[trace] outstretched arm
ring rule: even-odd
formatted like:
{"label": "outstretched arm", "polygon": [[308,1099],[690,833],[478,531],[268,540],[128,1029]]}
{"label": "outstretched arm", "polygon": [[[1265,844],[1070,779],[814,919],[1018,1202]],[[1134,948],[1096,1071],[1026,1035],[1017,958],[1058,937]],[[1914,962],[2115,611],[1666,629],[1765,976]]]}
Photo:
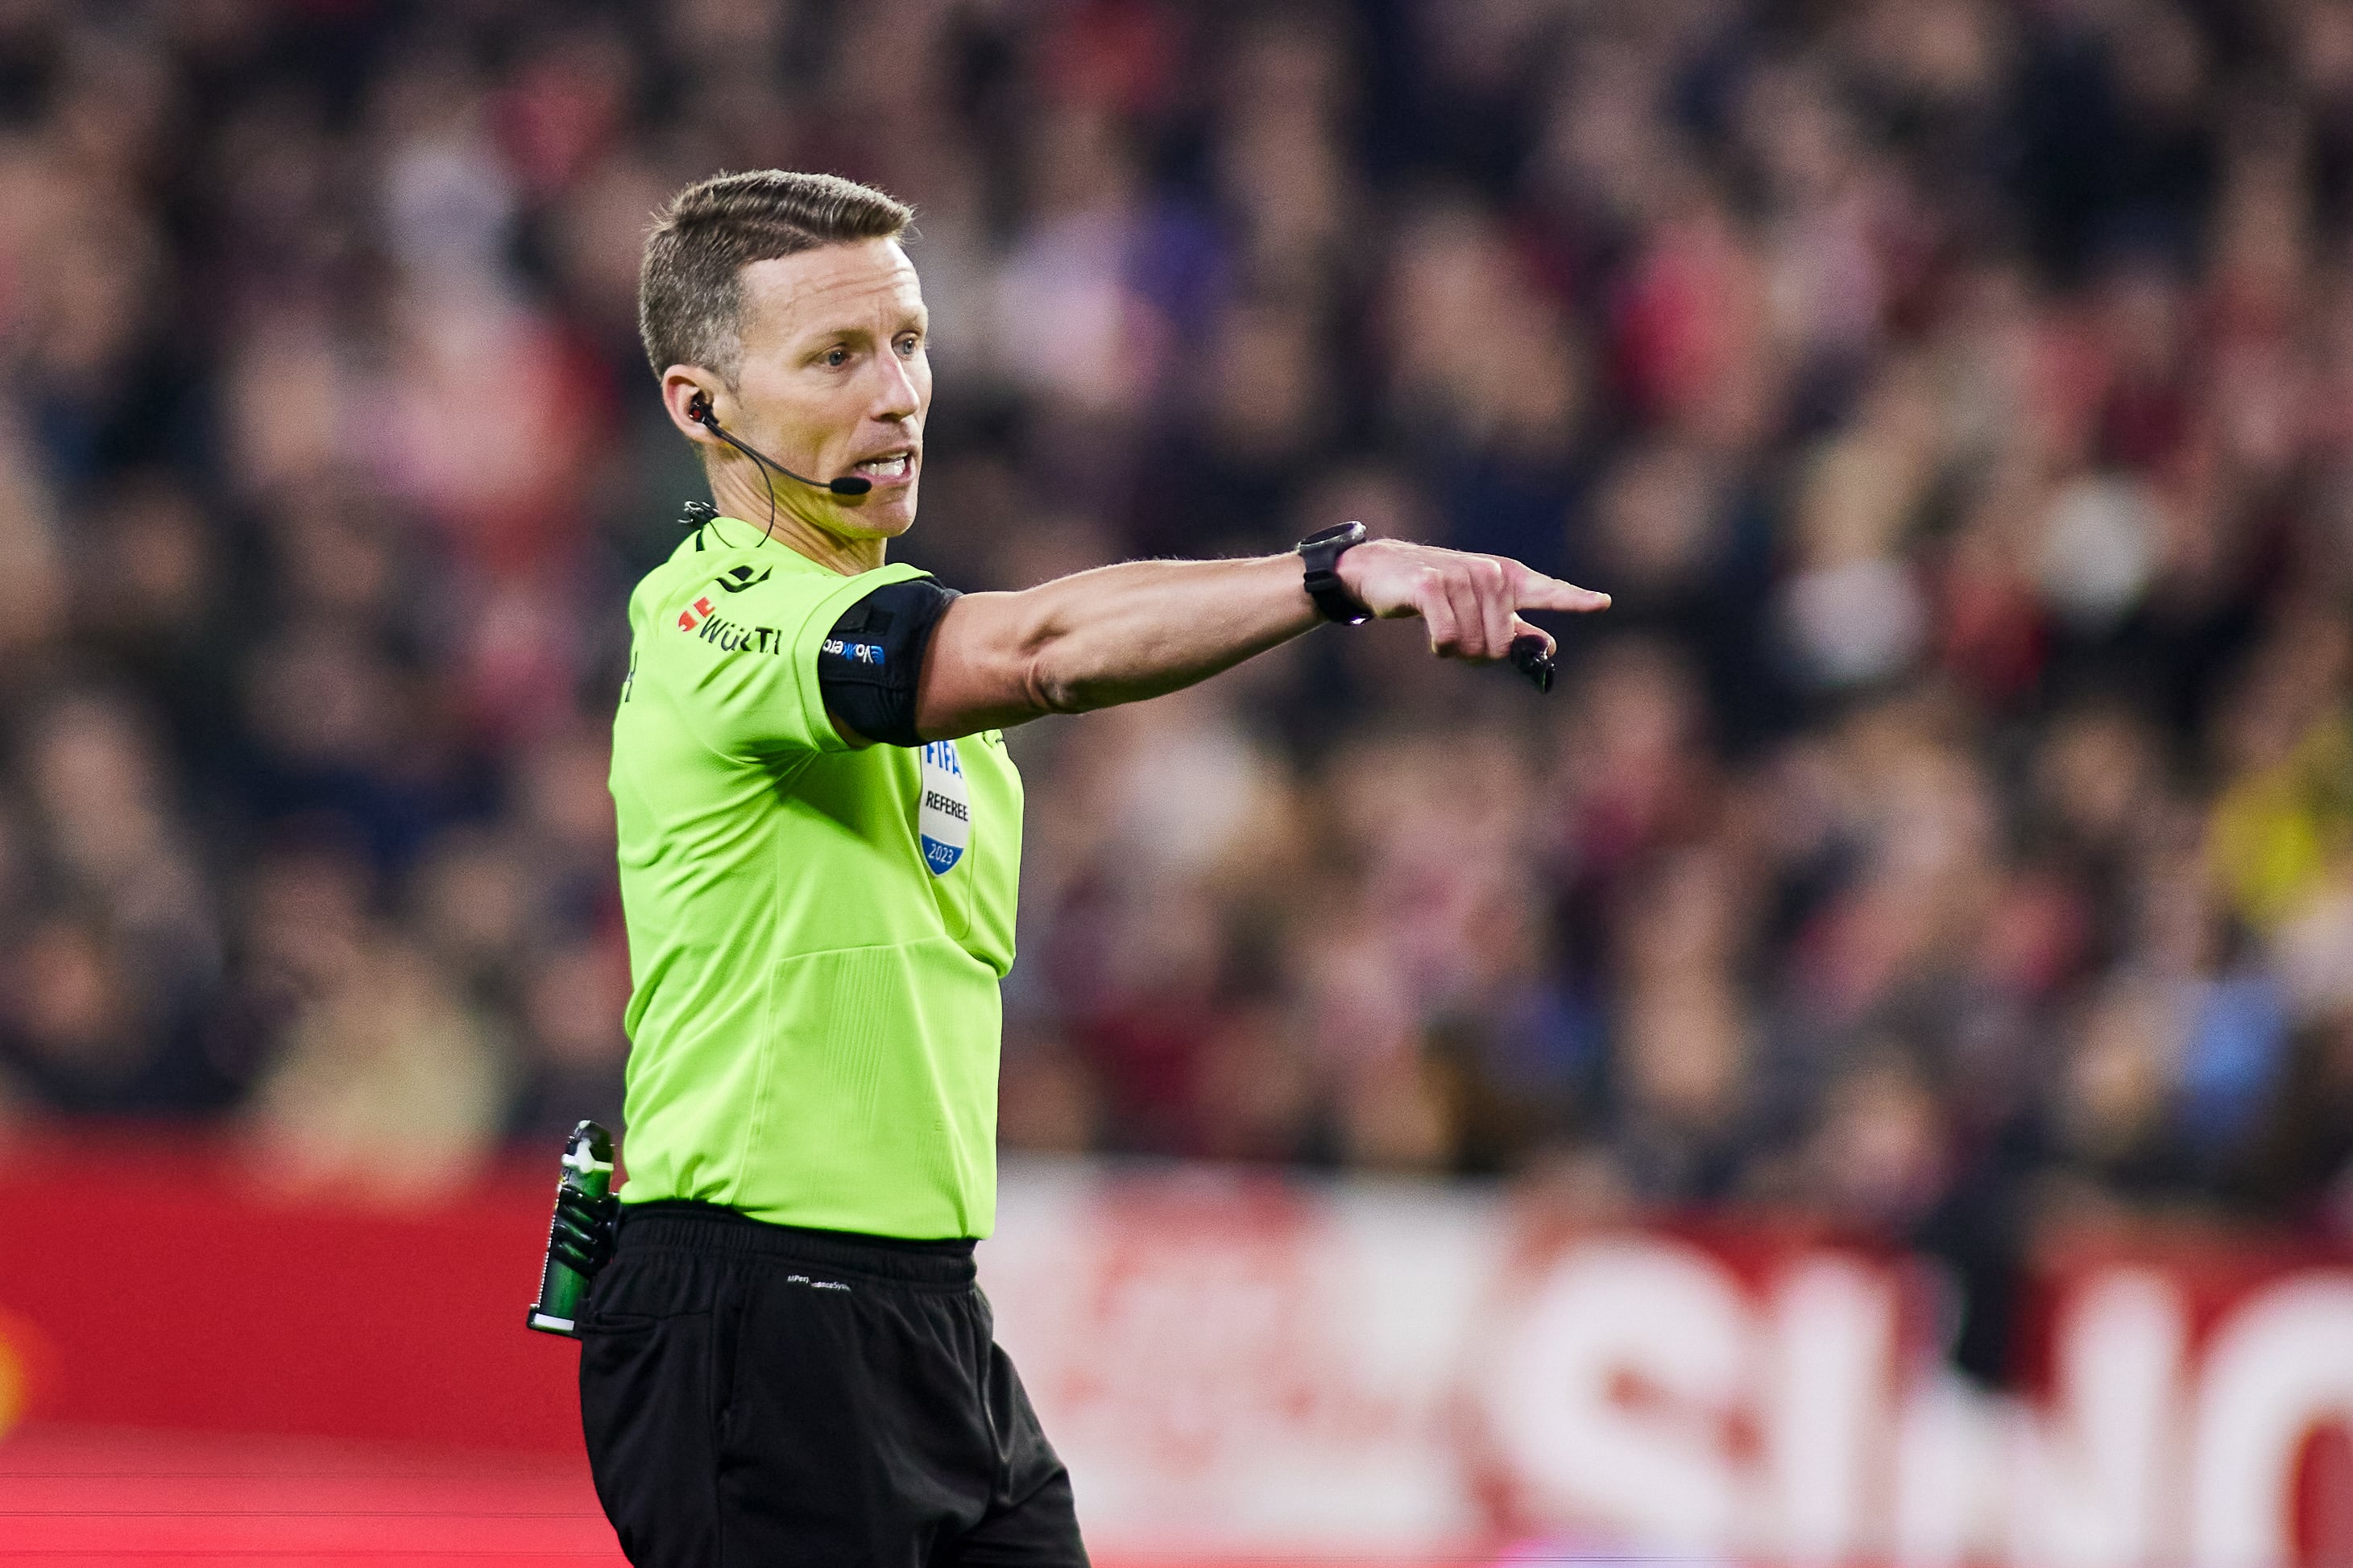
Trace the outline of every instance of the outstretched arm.
{"label": "outstretched arm", "polygon": [[[952,738],[1055,712],[1075,712],[1151,698],[1197,682],[1313,628],[1322,618],[1303,589],[1301,559],[1288,554],[1244,560],[1134,562],[1074,574],[1022,592],[964,595],[945,610],[932,638],[917,694],[916,728],[928,740]],[[1349,592],[1381,618],[1419,616],[1426,622],[1433,654],[1482,663],[1504,658],[1516,637],[1551,637],[1518,616],[1524,608],[1582,612],[1606,608],[1609,597],[1544,575],[1514,561],[1388,540],[1372,540],[1343,553],[1336,571]]]}

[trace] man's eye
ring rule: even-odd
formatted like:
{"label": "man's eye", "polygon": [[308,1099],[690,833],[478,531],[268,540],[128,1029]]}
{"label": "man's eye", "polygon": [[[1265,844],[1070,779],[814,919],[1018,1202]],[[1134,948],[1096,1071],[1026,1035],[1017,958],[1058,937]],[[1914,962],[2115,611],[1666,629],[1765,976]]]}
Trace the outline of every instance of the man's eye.
{"label": "man's eye", "polygon": [[920,345],[920,340],[912,333],[898,340],[898,351],[902,357],[913,357]]}
{"label": "man's eye", "polygon": [[848,363],[849,353],[847,350],[840,348],[833,348],[825,353],[823,363],[830,367],[839,367]]}

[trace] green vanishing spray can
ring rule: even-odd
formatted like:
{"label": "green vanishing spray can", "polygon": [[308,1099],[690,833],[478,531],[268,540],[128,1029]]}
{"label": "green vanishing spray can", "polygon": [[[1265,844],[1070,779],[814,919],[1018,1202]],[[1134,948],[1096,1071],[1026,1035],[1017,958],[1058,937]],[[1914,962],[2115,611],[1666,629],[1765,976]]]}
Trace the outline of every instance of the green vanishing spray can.
{"label": "green vanishing spray can", "polygon": [[575,1194],[595,1204],[608,1195],[614,1168],[611,1135],[598,1123],[584,1119],[570,1135],[563,1160],[557,1194],[558,1211],[551,1218],[549,1242],[543,1263],[538,1298],[530,1309],[527,1322],[532,1329],[576,1338],[578,1312],[589,1285],[589,1279],[565,1260],[558,1251],[559,1228],[563,1224],[561,1207],[567,1194]]}

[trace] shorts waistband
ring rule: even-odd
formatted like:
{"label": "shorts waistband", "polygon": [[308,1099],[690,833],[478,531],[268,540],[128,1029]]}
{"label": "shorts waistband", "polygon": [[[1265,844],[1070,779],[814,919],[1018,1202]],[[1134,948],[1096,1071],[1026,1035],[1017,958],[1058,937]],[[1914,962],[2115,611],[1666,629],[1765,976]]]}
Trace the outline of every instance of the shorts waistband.
{"label": "shorts waistband", "polygon": [[916,1240],[795,1226],[757,1220],[723,1206],[690,1200],[658,1200],[621,1206],[617,1248],[679,1247],[700,1252],[776,1258],[918,1286],[969,1287],[976,1278],[974,1238]]}

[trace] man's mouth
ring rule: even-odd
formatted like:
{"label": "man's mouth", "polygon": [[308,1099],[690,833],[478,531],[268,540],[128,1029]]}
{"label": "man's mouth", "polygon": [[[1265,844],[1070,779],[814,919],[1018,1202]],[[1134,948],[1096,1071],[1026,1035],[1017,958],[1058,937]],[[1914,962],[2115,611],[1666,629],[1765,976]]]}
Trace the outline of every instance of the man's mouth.
{"label": "man's mouth", "polygon": [[912,449],[902,448],[894,451],[860,460],[852,466],[851,472],[879,481],[887,481],[906,478],[912,470],[913,456]]}

